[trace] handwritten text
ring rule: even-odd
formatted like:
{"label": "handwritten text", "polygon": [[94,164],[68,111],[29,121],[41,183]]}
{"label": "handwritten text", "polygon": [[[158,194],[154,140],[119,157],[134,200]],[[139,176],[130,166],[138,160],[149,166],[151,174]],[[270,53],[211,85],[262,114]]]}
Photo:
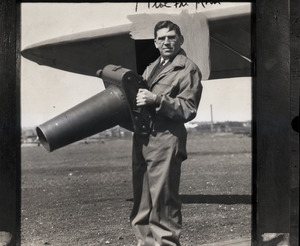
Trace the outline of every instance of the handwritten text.
{"label": "handwritten text", "polygon": [[[197,2],[193,3],[187,2],[150,2],[144,4],[147,4],[147,9],[153,9],[172,8],[184,8],[191,5],[194,5],[197,10],[199,6],[202,6],[204,8],[208,5],[218,4],[222,4],[220,2],[216,1],[208,1],[206,2]],[[143,4],[141,3],[136,2],[135,10],[137,13],[139,6],[139,4]]]}

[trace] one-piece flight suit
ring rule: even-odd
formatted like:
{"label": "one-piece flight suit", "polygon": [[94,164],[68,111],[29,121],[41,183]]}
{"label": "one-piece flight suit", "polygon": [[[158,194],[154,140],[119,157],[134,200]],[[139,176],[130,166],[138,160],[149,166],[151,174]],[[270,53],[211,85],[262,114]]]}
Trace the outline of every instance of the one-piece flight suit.
{"label": "one-piece flight suit", "polygon": [[187,158],[186,147],[187,134],[184,123],[189,121],[195,118],[202,91],[201,78],[201,73],[198,67],[190,60],[186,56],[185,52],[181,49],[174,59],[159,72],[155,75],[161,57],[147,67],[142,77],[147,81],[150,91],[157,95],[156,104],[156,117],[152,133],[148,136],[135,134],[133,138],[133,158],[132,163],[133,181],[134,203],[133,209],[131,215],[131,224],[138,241],[138,245],[180,245],[179,240],[182,225],[181,208],[181,203],[179,197],[179,190],[181,167],[181,163]]}

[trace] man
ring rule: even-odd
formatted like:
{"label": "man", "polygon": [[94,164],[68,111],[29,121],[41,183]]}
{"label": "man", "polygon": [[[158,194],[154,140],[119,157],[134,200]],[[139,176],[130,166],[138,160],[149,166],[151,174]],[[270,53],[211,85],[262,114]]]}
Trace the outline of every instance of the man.
{"label": "man", "polygon": [[187,158],[186,149],[186,142],[187,134],[184,123],[195,118],[202,90],[200,69],[192,61],[187,58],[185,53],[181,46],[184,40],[179,27],[170,21],[161,21],[154,27],[154,43],[161,56],[146,68],[143,77],[147,82],[149,89],[139,89],[136,99],[137,106],[154,105],[156,115],[153,130],[149,136],[135,134],[133,138],[133,159],[132,163],[133,177],[134,204],[131,216],[131,223],[139,245],[180,245],[179,240],[182,225],[181,204],[179,197],[179,190],[181,163]]}

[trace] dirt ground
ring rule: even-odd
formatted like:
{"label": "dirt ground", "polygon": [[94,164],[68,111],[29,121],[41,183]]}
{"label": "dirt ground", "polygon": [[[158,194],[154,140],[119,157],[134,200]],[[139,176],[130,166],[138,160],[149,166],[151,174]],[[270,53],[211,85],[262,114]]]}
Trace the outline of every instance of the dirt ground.
{"label": "dirt ground", "polygon": [[[22,147],[22,246],[49,245],[61,246],[78,245],[109,245],[126,246],[137,245],[130,227],[129,218],[132,205],[131,166],[131,137],[119,139],[107,138],[100,142],[87,144],[77,143],[49,153],[41,147]],[[211,134],[189,133],[188,150],[189,159],[182,164],[182,175],[180,192],[182,200],[183,226],[181,241],[183,246],[191,246],[239,238],[250,238],[251,234],[251,138],[243,135],[225,134]]]}

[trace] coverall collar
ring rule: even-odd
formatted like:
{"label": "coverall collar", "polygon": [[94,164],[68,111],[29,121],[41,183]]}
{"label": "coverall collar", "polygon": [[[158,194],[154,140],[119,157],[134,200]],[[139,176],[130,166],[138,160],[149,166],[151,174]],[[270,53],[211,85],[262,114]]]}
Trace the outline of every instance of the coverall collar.
{"label": "coverall collar", "polygon": [[[151,84],[150,86],[152,87],[159,79],[163,77],[170,71],[174,70],[175,67],[180,67],[184,68],[187,59],[185,51],[182,48],[178,53],[173,59],[169,65],[163,69],[163,70],[154,80]],[[160,63],[161,59],[161,57],[160,56],[157,60],[152,63],[149,67],[149,76],[155,67]]]}
{"label": "coverall collar", "polygon": [[[186,54],[184,50],[182,49],[180,49],[180,50],[177,54],[173,59],[174,60],[170,60],[171,64],[167,67],[177,67],[177,66],[181,67],[185,67],[186,58]],[[161,61],[162,57],[160,56],[152,65],[151,70]]]}

